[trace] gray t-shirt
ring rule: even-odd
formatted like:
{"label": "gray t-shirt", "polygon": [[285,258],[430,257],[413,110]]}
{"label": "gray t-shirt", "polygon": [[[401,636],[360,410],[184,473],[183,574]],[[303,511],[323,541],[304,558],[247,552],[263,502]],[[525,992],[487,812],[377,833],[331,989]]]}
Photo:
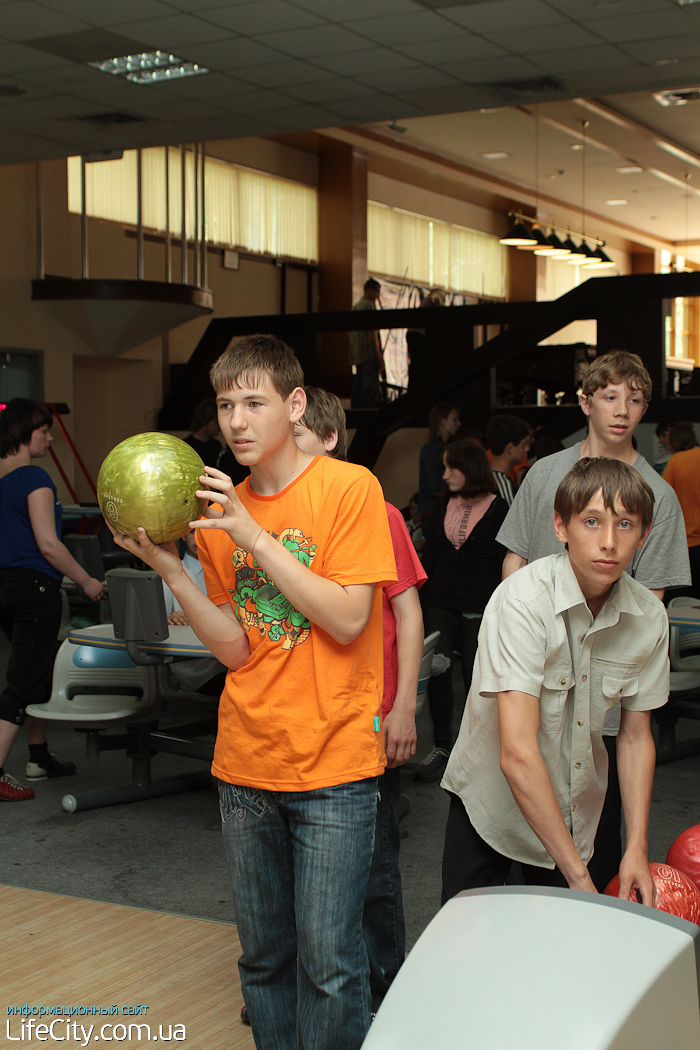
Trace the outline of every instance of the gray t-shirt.
{"label": "gray t-shirt", "polygon": [[[559,483],[580,458],[581,442],[534,464],[527,474],[496,538],[506,548],[531,562],[562,550],[562,545],[556,537],[553,524],[554,499]],[[642,549],[637,551],[632,565],[627,571],[649,589],[664,589],[689,585],[691,581],[685,526],[680,504],[672,488],[658,474],[642,456],[638,456],[633,465],[652,489],[655,499],[652,528]]]}
{"label": "gray t-shirt", "polygon": [[[496,538],[506,548],[531,562],[560,552],[563,548],[554,531],[553,520],[554,499],[558,485],[579,459],[582,442],[536,462],[526,475]],[[640,583],[652,590],[686,586],[691,582],[685,526],[680,504],[673,489],[639,454],[633,465],[653,490],[655,500],[652,528],[641,550],[637,551],[632,564],[627,571]],[[608,712],[604,730],[605,735],[615,735],[619,728],[619,708]]]}

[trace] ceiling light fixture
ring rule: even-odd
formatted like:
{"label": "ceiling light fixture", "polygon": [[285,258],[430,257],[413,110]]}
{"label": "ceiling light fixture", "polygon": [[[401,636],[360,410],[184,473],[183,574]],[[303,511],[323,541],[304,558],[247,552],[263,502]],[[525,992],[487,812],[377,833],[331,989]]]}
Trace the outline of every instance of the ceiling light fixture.
{"label": "ceiling light fixture", "polygon": [[137,84],[145,84],[178,79],[184,77],[205,74],[211,71],[207,68],[180,58],[166,51],[157,50],[100,61],[87,63],[91,67]]}
{"label": "ceiling light fixture", "polygon": [[547,247],[537,248],[533,251],[535,255],[545,255],[556,258],[562,258],[570,254],[569,250],[553,230],[547,240]]}
{"label": "ceiling light fixture", "polygon": [[[521,221],[516,220],[511,227],[505,237],[500,239],[500,244],[511,246],[531,246],[535,248],[537,244],[537,240],[530,233]],[[510,212],[509,219],[514,217]]]}
{"label": "ceiling light fixture", "polygon": [[488,152],[481,153],[481,155],[484,159],[493,160],[497,160],[509,158],[510,154],[504,151],[492,151]]}
{"label": "ceiling light fixture", "polygon": [[541,227],[536,223],[534,223],[531,230],[531,236],[537,239],[533,243],[529,243],[526,245],[518,245],[518,250],[528,251],[543,247],[547,244],[547,238]]}
{"label": "ceiling light fixture", "polygon": [[570,234],[563,242],[564,246],[568,249],[569,255],[566,260],[568,262],[581,261],[587,258],[586,252],[584,252],[581,248],[576,246]]}
{"label": "ceiling light fixture", "polygon": [[605,201],[606,205],[611,206],[621,206],[626,205],[630,202],[626,199],[619,198],[617,199],[609,199]]}
{"label": "ceiling light fixture", "polygon": [[641,166],[632,164],[633,165],[621,166],[615,168],[617,173],[624,174],[640,173],[644,170]]}

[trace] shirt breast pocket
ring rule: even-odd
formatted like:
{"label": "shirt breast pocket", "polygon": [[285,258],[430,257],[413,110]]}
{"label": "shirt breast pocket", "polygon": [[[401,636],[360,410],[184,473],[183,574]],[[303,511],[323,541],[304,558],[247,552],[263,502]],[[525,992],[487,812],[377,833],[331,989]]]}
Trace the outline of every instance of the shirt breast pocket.
{"label": "shirt breast pocket", "polygon": [[558,666],[545,668],[542,691],[540,697],[540,724],[543,729],[550,731],[561,726],[564,719],[567,698],[573,679],[571,666],[562,665]]}
{"label": "shirt breast pocket", "polygon": [[[593,680],[594,687],[591,698],[591,725],[593,730],[602,730],[605,717],[608,711],[627,698],[636,696],[639,688],[638,671],[634,668],[608,661],[593,661],[592,666]],[[599,688],[594,688],[597,682]]]}
{"label": "shirt breast pocket", "polygon": [[601,691],[608,702],[607,706],[611,707],[617,702],[621,702],[623,698],[634,696],[638,693],[638,675],[631,673],[623,672],[616,674],[607,673],[602,675],[601,684]]}

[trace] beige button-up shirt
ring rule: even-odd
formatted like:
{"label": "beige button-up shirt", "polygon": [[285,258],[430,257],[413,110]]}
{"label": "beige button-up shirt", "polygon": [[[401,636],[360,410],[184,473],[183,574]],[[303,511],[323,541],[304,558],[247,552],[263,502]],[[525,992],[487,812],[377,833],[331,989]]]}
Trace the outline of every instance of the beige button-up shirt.
{"label": "beige button-up shirt", "polygon": [[607,786],[607,755],[601,734],[606,712],[617,704],[631,710],[652,710],[667,702],[669,689],[668,620],[664,606],[649,590],[624,573],[596,618],[592,617],[565,552],[535,561],[508,577],[494,592],[484,614],[472,681],[459,734],[441,785],[460,797],[478,834],[501,854],[526,863],[553,869],[555,864],[521,813],[501,769],[497,693],[514,689],[540,698],[539,747],[565,820],[584,864],[590,860]]}

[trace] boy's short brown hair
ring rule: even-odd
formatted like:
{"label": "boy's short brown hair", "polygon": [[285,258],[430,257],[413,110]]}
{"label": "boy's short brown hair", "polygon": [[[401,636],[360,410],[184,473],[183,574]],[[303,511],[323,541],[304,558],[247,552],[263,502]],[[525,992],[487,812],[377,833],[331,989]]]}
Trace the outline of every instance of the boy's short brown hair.
{"label": "boy's short brown hair", "polygon": [[614,350],[595,359],[585,372],[582,382],[582,393],[586,396],[613,383],[625,383],[633,390],[639,390],[647,403],[652,399],[652,380],[639,355],[622,350]]}
{"label": "boy's short brown hair", "polygon": [[653,521],[654,495],[652,489],[637,470],[621,461],[605,457],[581,458],[563,479],[557,489],[554,502],[554,509],[562,518],[564,525],[568,525],[573,515],[580,513],[597,494],[601,493],[605,509],[620,514],[619,506],[624,511],[638,516],[641,520],[644,532]]}
{"label": "boy's short brown hair", "polygon": [[286,400],[295,388],[304,386],[303,372],[298,360],[289,346],[275,336],[258,334],[246,337],[235,343],[224,352],[213,365],[210,372],[210,381],[217,394],[230,390],[234,385],[253,388],[267,375],[282,399]]}
{"label": "boy's short brown hair", "polygon": [[343,460],[347,460],[347,434],[345,413],[339,398],[334,394],[318,387],[306,386],[307,404],[301,423],[314,433],[319,440],[324,441],[331,437],[333,432],[337,432],[337,442],[335,448],[329,451],[328,455],[332,458]]}

